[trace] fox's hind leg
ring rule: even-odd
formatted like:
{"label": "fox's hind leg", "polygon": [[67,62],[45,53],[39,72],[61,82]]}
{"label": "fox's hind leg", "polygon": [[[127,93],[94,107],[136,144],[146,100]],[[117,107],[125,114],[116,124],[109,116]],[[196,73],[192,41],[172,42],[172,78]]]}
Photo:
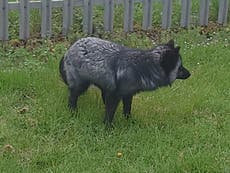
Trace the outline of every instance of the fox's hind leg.
{"label": "fox's hind leg", "polygon": [[111,126],[112,120],[113,120],[116,109],[120,100],[120,99],[121,98],[114,93],[104,93],[105,103],[106,110],[105,111],[104,124],[105,122],[106,126]]}
{"label": "fox's hind leg", "polygon": [[126,118],[129,118],[131,112],[131,108],[132,100],[133,96],[131,95],[129,96],[125,96],[122,98],[123,104],[123,113]]}
{"label": "fox's hind leg", "polygon": [[101,91],[101,95],[104,105],[105,103],[105,93],[102,89]]}
{"label": "fox's hind leg", "polygon": [[89,82],[83,82],[75,86],[70,87],[69,90],[69,100],[68,105],[71,110],[75,110],[77,106],[77,101],[79,96],[87,90],[89,86]]}

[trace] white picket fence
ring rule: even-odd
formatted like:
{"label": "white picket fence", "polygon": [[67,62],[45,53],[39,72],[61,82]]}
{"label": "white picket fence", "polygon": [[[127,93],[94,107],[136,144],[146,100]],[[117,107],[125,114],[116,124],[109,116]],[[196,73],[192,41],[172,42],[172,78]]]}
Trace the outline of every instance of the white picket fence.
{"label": "white picket fence", "polygon": [[[104,5],[104,31],[113,31],[114,9],[114,5],[117,3],[123,4],[124,8],[124,32],[133,31],[133,20],[134,2],[143,3],[143,17],[142,28],[145,30],[152,28],[152,24],[153,0],[43,0],[35,1],[25,0],[21,0],[18,2],[8,2],[8,0],[0,0],[0,40],[9,40],[9,20],[8,16],[9,10],[13,10],[17,9],[20,15],[19,18],[19,38],[24,40],[29,38],[30,34],[29,31],[29,27],[30,17],[29,19],[30,9],[35,8],[41,10],[41,37],[49,37],[52,35],[51,22],[52,8],[62,7],[63,9],[62,34],[65,36],[67,35],[73,23],[73,7],[77,6],[82,7],[83,11],[83,31],[89,34],[93,32],[93,5]],[[171,27],[172,9],[172,0],[162,0],[163,7],[162,16],[162,28],[167,29]],[[180,27],[189,27],[190,23],[191,3],[192,0],[181,0],[181,16]],[[208,23],[210,0],[199,0],[200,5],[199,22],[200,25],[207,25]],[[219,0],[219,4],[218,21],[216,21],[220,24],[226,24],[228,15],[229,0]],[[159,1],[161,0],[154,0]]]}

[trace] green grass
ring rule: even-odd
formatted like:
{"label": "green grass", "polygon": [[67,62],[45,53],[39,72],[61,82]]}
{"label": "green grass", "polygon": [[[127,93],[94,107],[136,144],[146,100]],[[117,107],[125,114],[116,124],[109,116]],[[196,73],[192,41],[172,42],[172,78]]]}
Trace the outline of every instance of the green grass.
{"label": "green grass", "polygon": [[[144,92],[135,96],[133,105],[132,116],[128,121],[122,115],[121,105],[118,109],[114,121],[115,129],[108,131],[102,122],[104,111],[99,90],[92,88],[80,98],[78,113],[72,116],[66,107],[68,94],[66,87],[59,77],[58,68],[58,62],[70,43],[66,40],[62,42],[43,41],[35,46],[31,42],[25,47],[12,47],[10,42],[2,47],[0,53],[0,62],[1,66],[0,77],[0,172],[109,172],[230,172],[230,108],[229,104],[230,96],[229,54],[230,56],[229,41],[226,37],[229,33],[229,28],[224,28],[220,31],[213,33],[212,39],[207,39],[205,35],[200,35],[198,30],[183,30],[176,34],[165,31],[161,33],[162,42],[171,38],[175,38],[177,43],[182,47],[181,52],[185,66],[192,72],[192,77],[185,81],[176,81],[171,88],[163,88],[153,92]],[[103,35],[104,37],[132,47],[146,48],[151,47],[151,39],[139,33],[126,34],[126,38],[121,34],[115,37],[111,35]],[[122,157],[117,157],[118,152],[122,153]]]}
{"label": "green grass", "polygon": [[[101,37],[132,47],[149,49],[154,44],[165,42],[173,37],[180,46],[184,65],[191,71],[192,75],[188,80],[175,82],[171,87],[162,88],[153,92],[144,92],[136,95],[134,99],[131,118],[127,121],[122,115],[122,105],[118,108],[114,121],[114,129],[106,130],[102,122],[104,109],[99,90],[93,87],[88,90],[79,100],[78,113],[72,115],[67,108],[68,90],[59,77],[58,67],[60,59],[72,42],[81,37],[86,36],[80,30],[80,9],[74,9],[78,12],[74,16],[75,22],[74,29],[68,39],[60,41],[50,40],[30,39],[24,46],[19,40],[15,39],[1,45],[0,52],[0,173],[58,172],[96,172],[100,173],[117,172],[127,173],[152,172],[195,172],[230,172],[230,76],[229,70],[230,42],[228,37],[230,33],[229,26],[221,28],[213,24],[206,28],[197,28],[189,30],[177,29],[165,31],[155,29],[144,32],[140,31],[141,15],[136,11],[135,32],[126,34],[122,32],[121,18],[115,18],[115,30],[112,34],[100,32],[102,20],[98,24]],[[39,18],[31,30],[32,35],[36,35]],[[17,34],[15,22],[15,26],[11,25],[11,31],[14,38]],[[95,8],[96,13],[100,18],[103,14],[100,8]],[[60,16],[57,9],[53,20],[59,20]],[[17,16],[13,11],[10,21],[16,20]],[[115,7],[117,16],[122,11],[119,7]],[[57,26],[55,32],[60,28],[60,23],[54,23],[53,26]],[[153,22],[156,26],[159,21],[153,18]],[[116,155],[122,153],[121,158]]]}

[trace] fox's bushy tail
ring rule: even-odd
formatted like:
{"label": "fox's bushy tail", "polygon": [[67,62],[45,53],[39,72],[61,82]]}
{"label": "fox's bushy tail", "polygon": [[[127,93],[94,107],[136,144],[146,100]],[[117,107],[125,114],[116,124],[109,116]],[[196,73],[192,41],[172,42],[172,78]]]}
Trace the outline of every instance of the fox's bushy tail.
{"label": "fox's bushy tail", "polygon": [[64,69],[64,56],[63,56],[59,64],[59,71],[62,78],[66,85],[68,85],[67,81],[66,72]]}

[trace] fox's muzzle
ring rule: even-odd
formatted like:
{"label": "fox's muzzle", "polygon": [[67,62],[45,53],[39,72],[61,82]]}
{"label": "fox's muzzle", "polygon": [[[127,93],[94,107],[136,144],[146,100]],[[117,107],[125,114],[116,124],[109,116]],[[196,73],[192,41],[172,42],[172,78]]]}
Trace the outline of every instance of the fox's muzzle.
{"label": "fox's muzzle", "polygon": [[189,78],[191,74],[190,73],[187,69],[182,66],[178,69],[177,75],[177,79],[185,79]]}

